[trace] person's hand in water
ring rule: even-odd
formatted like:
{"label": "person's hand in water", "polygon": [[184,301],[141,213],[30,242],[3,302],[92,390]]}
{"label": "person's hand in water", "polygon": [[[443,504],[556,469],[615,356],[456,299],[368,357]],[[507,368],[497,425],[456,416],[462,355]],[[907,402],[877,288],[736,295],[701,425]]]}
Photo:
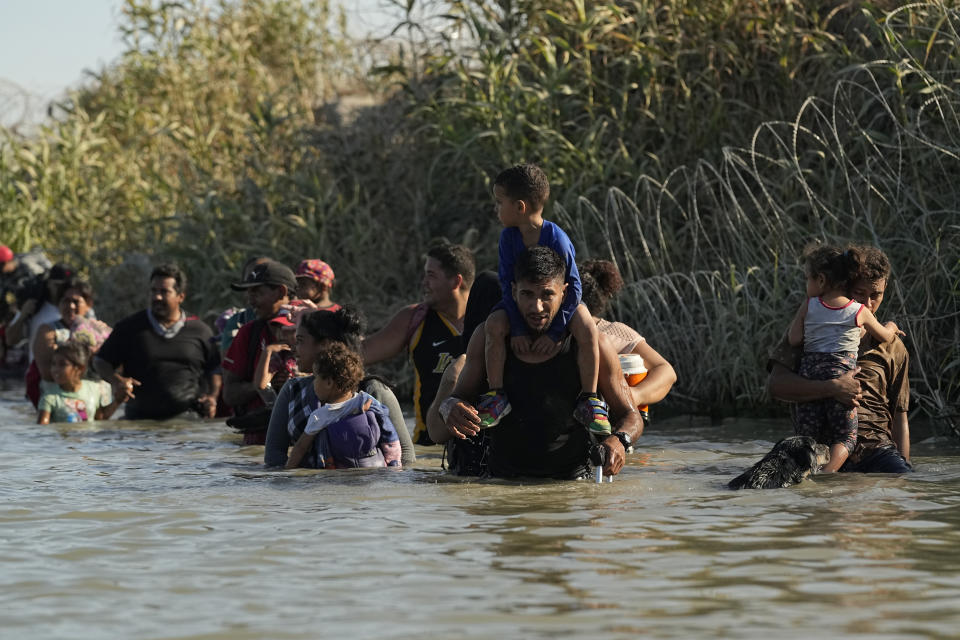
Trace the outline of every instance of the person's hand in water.
{"label": "person's hand in water", "polygon": [[475,407],[465,401],[455,398],[451,398],[447,401],[454,401],[445,420],[445,424],[450,433],[455,437],[462,439],[476,435],[479,432],[481,425],[480,417]]}
{"label": "person's hand in water", "polygon": [[604,467],[604,475],[617,475],[623,467],[625,460],[625,452],[622,442],[615,436],[608,436],[603,440],[602,445],[606,450],[606,457]]}

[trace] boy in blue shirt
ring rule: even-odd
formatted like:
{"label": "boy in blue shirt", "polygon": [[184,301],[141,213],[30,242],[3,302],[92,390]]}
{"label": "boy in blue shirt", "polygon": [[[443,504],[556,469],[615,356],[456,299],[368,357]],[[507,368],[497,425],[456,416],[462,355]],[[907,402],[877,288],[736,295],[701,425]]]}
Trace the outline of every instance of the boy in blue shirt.
{"label": "boy in blue shirt", "polygon": [[[506,351],[506,337],[510,336],[511,346],[516,354],[533,353],[546,354],[554,349],[568,330],[576,342],[578,350],[577,360],[581,381],[581,393],[574,416],[597,436],[609,435],[611,431],[606,404],[596,393],[599,361],[598,331],[589,311],[581,303],[581,284],[575,260],[575,250],[568,236],[559,226],[542,218],[543,208],[549,196],[549,183],[543,171],[535,164],[521,164],[502,171],[494,180],[494,195],[498,217],[504,227],[499,240],[499,276],[503,297],[485,323],[486,342],[485,355],[487,379],[491,389],[480,397],[477,408],[483,427],[493,427],[512,409],[502,389]],[[513,297],[514,267],[517,256],[527,248],[536,245],[547,246],[563,256],[566,263],[566,297],[548,332],[533,341]]]}

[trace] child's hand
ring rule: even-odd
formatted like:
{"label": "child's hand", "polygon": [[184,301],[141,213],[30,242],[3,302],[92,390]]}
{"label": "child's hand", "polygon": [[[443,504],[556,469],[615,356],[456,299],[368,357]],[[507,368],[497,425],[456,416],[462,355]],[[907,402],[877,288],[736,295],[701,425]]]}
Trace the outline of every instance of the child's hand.
{"label": "child's hand", "polygon": [[533,342],[531,349],[533,353],[544,355],[548,355],[555,354],[560,348],[560,342],[556,342],[547,335],[542,335]]}
{"label": "child's hand", "polygon": [[901,337],[907,335],[900,329],[896,323],[892,321],[887,321],[889,322],[884,323],[884,327],[892,331],[897,335]]}
{"label": "child's hand", "polygon": [[515,336],[510,339],[511,347],[514,353],[519,356],[529,355],[531,352],[532,345],[528,336]]}
{"label": "child's hand", "polygon": [[277,353],[286,350],[290,349],[289,345],[284,342],[277,342],[275,343],[267,344],[263,346],[264,351],[270,354]]}

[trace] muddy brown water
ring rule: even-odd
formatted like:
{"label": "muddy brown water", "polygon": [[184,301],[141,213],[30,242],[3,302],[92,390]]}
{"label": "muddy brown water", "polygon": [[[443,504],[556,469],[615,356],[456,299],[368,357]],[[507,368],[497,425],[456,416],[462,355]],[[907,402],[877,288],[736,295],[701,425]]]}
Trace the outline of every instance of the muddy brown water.
{"label": "muddy brown water", "polygon": [[819,476],[788,490],[730,492],[724,484],[766,452],[788,425],[778,421],[734,420],[718,427],[682,418],[654,424],[613,484],[577,482],[483,482],[446,476],[434,448],[420,448],[418,465],[404,471],[268,472],[262,466],[262,447],[243,447],[222,423],[155,424],[111,421],[90,425],[35,426],[27,406],[7,391],[0,402],[0,589],[3,638],[304,638],[339,633],[355,638],[767,638],[776,633],[796,637],[945,638],[960,636],[960,451],[952,440],[931,438],[914,444],[915,474],[908,476],[848,475]]}

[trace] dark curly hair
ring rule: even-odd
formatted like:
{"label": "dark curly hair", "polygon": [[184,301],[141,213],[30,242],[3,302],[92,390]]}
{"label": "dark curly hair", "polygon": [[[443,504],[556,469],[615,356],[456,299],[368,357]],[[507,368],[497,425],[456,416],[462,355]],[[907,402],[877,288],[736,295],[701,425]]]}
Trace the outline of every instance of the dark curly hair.
{"label": "dark curly hair", "polygon": [[361,353],[361,345],[365,329],[365,317],[361,311],[351,305],[347,305],[334,312],[322,310],[314,311],[303,316],[299,323],[315,341],[327,339],[342,343],[357,353]]}
{"label": "dark curly hair", "polygon": [[346,392],[357,388],[364,375],[363,365],[359,354],[340,342],[333,342],[323,347],[317,354],[314,363],[313,371],[317,378],[329,379],[340,392]]}
{"label": "dark curly hair", "polygon": [[539,245],[535,245],[525,250],[519,254],[515,263],[514,274],[514,282],[527,281],[533,283],[542,284],[558,278],[562,281],[565,280],[566,268],[566,263],[563,257],[551,248]]}
{"label": "dark curly hair", "polygon": [[829,285],[847,291],[858,280],[865,278],[868,271],[866,264],[866,255],[861,248],[852,245],[840,246],[815,243],[807,246],[803,251],[802,258],[807,275],[823,275]]}
{"label": "dark curly hair", "polygon": [[517,200],[523,200],[535,211],[543,209],[550,195],[549,182],[546,175],[540,167],[531,163],[514,165],[500,172],[494,180],[494,185],[502,188],[510,198]]}
{"label": "dark curly hair", "polygon": [[891,270],[890,262],[886,254],[880,249],[876,247],[868,245],[857,246],[858,251],[863,254],[864,258],[863,263],[863,268],[859,278],[871,282],[875,282],[882,279],[886,281],[889,277]]}
{"label": "dark curly hair", "polygon": [[586,261],[579,267],[582,289],[582,301],[593,316],[598,317],[607,311],[610,301],[624,287],[624,282],[616,265],[608,260],[591,259]]}

